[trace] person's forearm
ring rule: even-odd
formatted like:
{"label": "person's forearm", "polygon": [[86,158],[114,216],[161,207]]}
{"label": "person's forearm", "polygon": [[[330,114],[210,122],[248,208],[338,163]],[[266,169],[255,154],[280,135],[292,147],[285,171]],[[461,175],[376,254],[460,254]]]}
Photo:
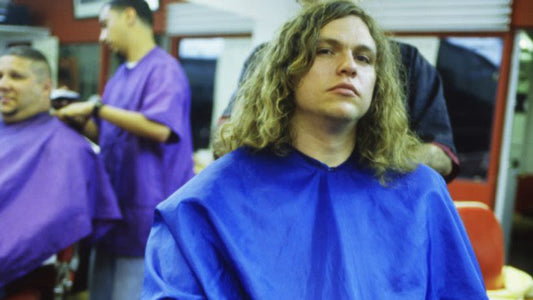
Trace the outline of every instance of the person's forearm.
{"label": "person's forearm", "polygon": [[423,143],[417,151],[417,156],[420,162],[426,164],[435,170],[442,175],[446,176],[450,174],[452,170],[452,161],[450,157],[439,147],[431,143]]}
{"label": "person's forearm", "polygon": [[[98,111],[98,117],[111,123],[138,136],[161,142],[166,142],[170,136],[171,132],[170,128],[162,124],[150,120],[142,114],[138,112],[126,110],[107,105],[102,105]],[[72,103],[58,110],[54,113],[57,117],[65,121],[71,120],[82,119],[86,120],[92,115],[95,110],[95,106],[97,102],[93,102],[85,101],[86,102]],[[94,141],[98,138],[98,127],[92,122],[83,127],[84,134]]]}
{"label": "person's forearm", "polygon": [[107,121],[138,136],[161,142],[166,142],[171,134],[171,130],[166,126],[148,119],[142,113],[135,112],[113,107],[108,105],[104,105],[100,109],[98,116],[102,119]]}
{"label": "person's forearm", "polygon": [[89,119],[86,123],[83,129],[83,134],[93,142],[97,144],[98,144],[98,140],[99,132],[98,128],[96,124],[93,120]]}

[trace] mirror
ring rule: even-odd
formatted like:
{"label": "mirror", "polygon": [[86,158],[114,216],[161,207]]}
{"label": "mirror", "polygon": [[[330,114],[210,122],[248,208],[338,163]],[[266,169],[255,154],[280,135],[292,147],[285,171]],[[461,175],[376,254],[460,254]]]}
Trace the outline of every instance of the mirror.
{"label": "mirror", "polygon": [[449,115],[460,165],[460,173],[457,177],[479,181],[486,181],[489,166],[491,146],[492,126],[503,47],[503,40],[498,37],[446,37],[442,38],[430,37],[402,37],[397,39],[413,45],[438,69],[441,76]]}

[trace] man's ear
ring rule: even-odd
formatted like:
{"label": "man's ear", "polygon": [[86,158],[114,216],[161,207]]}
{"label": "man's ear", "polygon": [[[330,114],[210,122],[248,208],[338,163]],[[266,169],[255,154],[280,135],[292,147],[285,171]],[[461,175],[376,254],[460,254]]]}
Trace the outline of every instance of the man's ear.
{"label": "man's ear", "polygon": [[123,13],[126,19],[126,21],[128,25],[132,25],[136,22],[137,18],[137,14],[136,10],[132,7],[128,7],[124,9]]}
{"label": "man's ear", "polygon": [[47,100],[50,100],[50,95],[53,88],[53,83],[51,79],[52,78],[45,78],[43,82],[43,98],[47,98]]}

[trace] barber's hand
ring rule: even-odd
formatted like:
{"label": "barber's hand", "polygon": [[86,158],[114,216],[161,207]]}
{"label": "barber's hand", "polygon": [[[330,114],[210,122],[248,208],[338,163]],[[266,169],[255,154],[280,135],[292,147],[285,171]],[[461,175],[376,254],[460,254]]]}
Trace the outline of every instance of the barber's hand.
{"label": "barber's hand", "polygon": [[449,175],[452,170],[452,161],[441,148],[431,143],[423,143],[417,150],[415,153],[418,161],[427,165],[434,169],[442,175],[444,176]]}
{"label": "barber's hand", "polygon": [[67,118],[82,117],[90,117],[91,114],[94,108],[95,103],[91,101],[84,101],[82,102],[78,102],[72,103],[54,112],[54,115],[61,119]]}
{"label": "barber's hand", "polygon": [[61,120],[74,127],[78,129],[83,129],[91,114],[94,108],[94,102],[90,101],[85,101],[83,102],[78,102],[72,103],[66,106],[52,112],[52,115],[54,115]]}

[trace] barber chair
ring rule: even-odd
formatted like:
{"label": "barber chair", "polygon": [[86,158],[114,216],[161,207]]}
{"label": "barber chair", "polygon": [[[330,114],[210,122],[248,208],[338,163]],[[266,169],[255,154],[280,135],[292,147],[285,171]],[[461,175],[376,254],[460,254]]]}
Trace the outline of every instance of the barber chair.
{"label": "barber chair", "polygon": [[500,224],[491,209],[485,204],[480,202],[458,201],[456,207],[465,227],[480,267],[489,298],[490,300],[511,299],[519,300],[526,299],[533,299],[533,278],[528,274],[520,270],[513,267],[504,265],[504,257],[505,259],[503,232]]}
{"label": "barber chair", "polygon": [[2,300],[64,300],[67,294],[72,287],[75,273],[78,263],[78,259],[76,251],[76,246],[72,245],[61,251],[43,263],[40,267],[26,275],[8,284],[5,289],[7,297]]}

